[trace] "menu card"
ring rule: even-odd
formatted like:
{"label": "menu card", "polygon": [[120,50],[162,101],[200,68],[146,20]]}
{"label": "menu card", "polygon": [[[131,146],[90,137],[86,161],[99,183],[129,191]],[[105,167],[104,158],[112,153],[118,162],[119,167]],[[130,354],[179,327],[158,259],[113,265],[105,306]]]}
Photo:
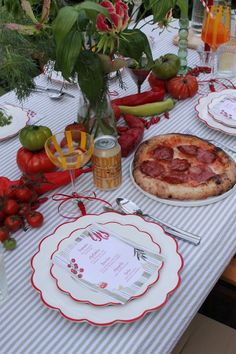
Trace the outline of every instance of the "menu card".
{"label": "menu card", "polygon": [[163,263],[163,259],[159,252],[157,245],[154,244],[153,252],[142,248],[134,243],[125,239],[120,235],[99,224],[93,224],[84,230],[78,230],[65,246],[60,247],[53,257],[53,263],[57,264],[64,268],[73,278],[96,291],[103,292],[121,303],[125,303],[132,297],[140,293],[140,289],[146,289],[151,284],[155,282],[158,278],[159,271]]}
{"label": "menu card", "polygon": [[236,96],[232,97],[228,96],[230,97],[225,97],[216,104],[215,104],[213,108],[213,112],[216,114],[220,114],[221,116],[225,118],[235,120],[236,122]]}

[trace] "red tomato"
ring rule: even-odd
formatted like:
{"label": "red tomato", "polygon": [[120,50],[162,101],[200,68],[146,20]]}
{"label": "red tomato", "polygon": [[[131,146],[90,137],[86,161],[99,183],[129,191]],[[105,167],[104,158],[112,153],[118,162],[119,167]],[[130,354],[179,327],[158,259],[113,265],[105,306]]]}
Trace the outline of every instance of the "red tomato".
{"label": "red tomato", "polygon": [[178,76],[171,79],[167,82],[167,87],[168,91],[172,97],[180,100],[192,97],[197,93],[198,89],[198,83],[197,78],[193,76],[188,74],[186,75]]}
{"label": "red tomato", "polygon": [[66,126],[65,129],[67,131],[81,131],[86,132],[86,128],[84,124],[76,122],[72,123]]}
{"label": "red tomato", "polygon": [[5,219],[4,224],[11,232],[14,232],[20,229],[23,225],[22,219],[17,215],[10,215]]}
{"label": "red tomato", "polygon": [[16,214],[19,208],[19,206],[17,202],[13,199],[7,199],[5,203],[4,202],[3,210],[2,210],[5,214],[9,215],[13,215]]}
{"label": "red tomato", "polygon": [[16,199],[20,201],[21,202],[30,202],[32,197],[32,191],[26,186],[22,186],[18,188],[17,188],[15,192],[15,195]]}
{"label": "red tomato", "polygon": [[3,242],[7,240],[9,236],[9,232],[7,228],[8,227],[2,226],[4,227],[0,227],[0,242]]}
{"label": "red tomato", "polygon": [[30,205],[27,203],[23,203],[19,204],[19,206],[18,215],[22,217],[26,215],[30,212]]}
{"label": "red tomato", "polygon": [[51,162],[46,153],[44,149],[41,150],[37,152],[32,152],[22,147],[18,150],[17,155],[17,160],[16,158],[17,164],[18,166],[21,171],[26,174],[35,174],[40,173],[47,172],[51,171],[55,169],[55,165]]}
{"label": "red tomato", "polygon": [[39,212],[37,211],[33,211],[26,215],[26,219],[30,226],[34,228],[40,227],[43,223],[44,219],[43,215]]}

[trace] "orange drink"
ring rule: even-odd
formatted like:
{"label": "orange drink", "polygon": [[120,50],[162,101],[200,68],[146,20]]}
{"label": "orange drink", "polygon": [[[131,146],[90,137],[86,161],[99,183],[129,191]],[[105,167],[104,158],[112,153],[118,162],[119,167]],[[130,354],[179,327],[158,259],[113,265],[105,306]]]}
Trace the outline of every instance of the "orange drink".
{"label": "orange drink", "polygon": [[220,5],[216,6],[211,6],[209,13],[206,12],[201,36],[202,40],[206,43],[211,47],[212,51],[215,51],[218,47],[220,45],[226,42],[230,39],[230,18],[231,16],[230,7],[227,7]]}

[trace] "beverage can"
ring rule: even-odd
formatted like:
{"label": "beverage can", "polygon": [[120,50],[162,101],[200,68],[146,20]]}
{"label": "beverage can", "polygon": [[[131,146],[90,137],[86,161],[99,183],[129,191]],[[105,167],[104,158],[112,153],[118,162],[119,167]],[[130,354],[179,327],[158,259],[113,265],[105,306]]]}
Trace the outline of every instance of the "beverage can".
{"label": "beverage can", "polygon": [[98,189],[105,190],[112,190],[118,188],[121,184],[122,180],[121,157],[121,148],[116,138],[112,136],[108,135],[104,135],[99,137],[95,139],[94,144],[94,153],[92,158],[93,168],[93,176],[94,184]]}

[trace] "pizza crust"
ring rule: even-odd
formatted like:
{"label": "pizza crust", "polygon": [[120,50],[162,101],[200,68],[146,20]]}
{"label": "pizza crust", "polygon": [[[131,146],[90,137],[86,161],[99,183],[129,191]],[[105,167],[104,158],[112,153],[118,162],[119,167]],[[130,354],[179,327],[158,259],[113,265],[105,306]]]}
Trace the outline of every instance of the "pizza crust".
{"label": "pizza crust", "polygon": [[[133,177],[138,186],[144,191],[160,198],[168,199],[187,200],[199,200],[223,194],[232,188],[236,182],[236,164],[224,151],[210,143],[197,137],[191,135],[175,134],[168,134],[154,137],[142,143],[136,151],[133,164]],[[143,161],[149,160],[153,160],[152,152],[156,146],[162,144],[174,148],[174,158],[187,158],[175,147],[179,145],[196,145],[201,148],[212,151],[217,155],[217,159],[212,163],[208,165],[216,175],[213,176],[205,182],[197,182],[193,181],[185,183],[172,184],[160,179],[151,177],[141,171],[140,166]],[[187,159],[192,164],[196,163],[194,157],[188,155]]]}

